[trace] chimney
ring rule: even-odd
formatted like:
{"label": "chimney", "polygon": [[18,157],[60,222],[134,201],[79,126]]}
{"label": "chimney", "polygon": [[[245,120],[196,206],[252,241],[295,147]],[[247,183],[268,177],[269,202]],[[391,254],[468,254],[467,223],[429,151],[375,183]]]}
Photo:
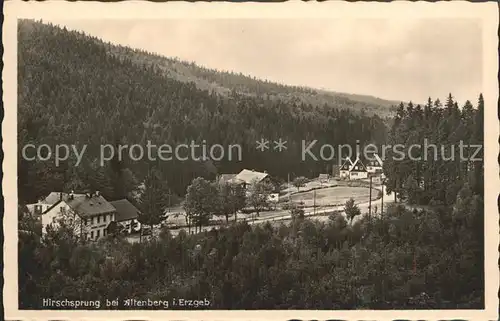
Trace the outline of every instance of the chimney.
{"label": "chimney", "polygon": [[100,192],[99,191],[95,191],[95,196],[98,197],[100,196]]}
{"label": "chimney", "polygon": [[73,200],[74,198],[74,191],[72,190],[69,195],[69,200]]}
{"label": "chimney", "polygon": [[59,200],[62,200],[63,198],[63,194],[61,191],[59,194]]}

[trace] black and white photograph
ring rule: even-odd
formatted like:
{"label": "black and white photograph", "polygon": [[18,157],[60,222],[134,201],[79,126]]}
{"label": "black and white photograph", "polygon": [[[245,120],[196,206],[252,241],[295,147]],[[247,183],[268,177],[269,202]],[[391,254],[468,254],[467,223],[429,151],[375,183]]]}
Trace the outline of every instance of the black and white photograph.
{"label": "black and white photograph", "polygon": [[6,213],[17,226],[10,228],[12,256],[9,278],[17,291],[9,293],[17,311],[79,312],[118,310],[133,314],[135,310],[174,312],[178,320],[184,311],[199,311],[198,317],[217,317],[217,311],[278,311],[285,310],[323,312],[322,319],[335,317],[335,311],[373,310],[386,311],[412,311],[412,316],[430,318],[432,310],[457,319],[477,311],[481,319],[498,319],[498,185],[497,52],[498,7],[467,4],[459,11],[450,3],[448,15],[402,7],[401,13],[361,15],[319,14],[317,18],[300,3],[292,16],[284,9],[234,17],[229,13],[168,15],[150,17],[128,5],[128,15],[119,19],[106,13],[126,6],[105,7],[57,14],[46,9],[11,17],[12,56],[16,77],[8,80],[15,105],[8,105],[4,125],[12,129],[12,137],[4,136],[4,150],[17,169],[5,179]]}

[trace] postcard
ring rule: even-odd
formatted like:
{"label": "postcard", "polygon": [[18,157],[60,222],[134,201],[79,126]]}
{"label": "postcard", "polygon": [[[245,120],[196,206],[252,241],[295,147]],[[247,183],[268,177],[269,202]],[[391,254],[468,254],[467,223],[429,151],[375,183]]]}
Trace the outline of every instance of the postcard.
{"label": "postcard", "polygon": [[498,157],[498,8],[495,3],[442,2],[436,3],[289,2],[270,4],[257,3],[43,2],[9,2],[5,4],[3,71],[3,159],[5,287],[3,291],[7,320],[391,320],[498,319],[499,174]]}

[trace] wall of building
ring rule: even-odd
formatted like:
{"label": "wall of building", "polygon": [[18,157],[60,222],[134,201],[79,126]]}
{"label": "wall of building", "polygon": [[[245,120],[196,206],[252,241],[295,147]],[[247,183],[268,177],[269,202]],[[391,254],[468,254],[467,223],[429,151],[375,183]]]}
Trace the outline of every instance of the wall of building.
{"label": "wall of building", "polygon": [[378,171],[382,171],[382,167],[378,166],[367,166],[366,168],[369,173],[376,173]]}
{"label": "wall of building", "polygon": [[[138,222],[137,221],[136,219],[132,219],[130,220],[126,220],[118,222],[117,223],[119,227],[120,231],[124,231],[129,234],[133,232],[138,232],[132,230],[132,225],[133,225]],[[139,225],[140,227],[140,224]]]}
{"label": "wall of building", "polygon": [[341,170],[340,173],[340,178],[348,178],[349,176],[349,171],[343,170]]}
{"label": "wall of building", "polygon": [[115,212],[110,213],[102,214],[84,218],[83,221],[83,225],[84,233],[86,234],[86,238],[90,240],[97,240],[105,236],[107,232],[106,229],[108,225],[111,221],[115,221]]}
{"label": "wall of building", "polygon": [[361,172],[351,171],[350,174],[350,180],[362,179],[366,179],[368,176],[368,172]]}
{"label": "wall of building", "polygon": [[[77,216],[74,217],[75,221],[75,232],[78,236],[82,232],[86,239],[92,240],[96,240],[106,235],[106,229],[109,223],[115,220],[115,213],[114,212],[94,216],[81,219]],[[46,213],[42,215],[42,233],[46,233],[46,228],[50,223],[57,227],[58,223],[57,222],[60,217],[67,213],[69,219],[73,213],[68,204],[63,201],[56,205]]]}

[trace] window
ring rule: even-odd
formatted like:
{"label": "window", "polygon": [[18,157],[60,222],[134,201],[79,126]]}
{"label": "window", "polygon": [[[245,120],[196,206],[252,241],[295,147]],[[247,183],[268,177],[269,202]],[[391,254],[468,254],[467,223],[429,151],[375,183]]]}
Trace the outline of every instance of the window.
{"label": "window", "polygon": [[88,225],[88,223],[89,223],[87,218],[85,218],[84,221],[84,225]]}
{"label": "window", "polygon": [[100,215],[98,215],[97,218],[97,223],[100,223]]}
{"label": "window", "polygon": [[91,237],[89,238],[94,239],[94,231],[91,231]]}
{"label": "window", "polygon": [[107,234],[106,231],[107,233],[106,229],[103,229],[103,236],[104,236]]}
{"label": "window", "polygon": [[96,233],[96,238],[99,238],[100,236],[100,230],[97,230]]}
{"label": "window", "polygon": [[107,215],[103,215],[103,222],[105,223],[107,219]]}

